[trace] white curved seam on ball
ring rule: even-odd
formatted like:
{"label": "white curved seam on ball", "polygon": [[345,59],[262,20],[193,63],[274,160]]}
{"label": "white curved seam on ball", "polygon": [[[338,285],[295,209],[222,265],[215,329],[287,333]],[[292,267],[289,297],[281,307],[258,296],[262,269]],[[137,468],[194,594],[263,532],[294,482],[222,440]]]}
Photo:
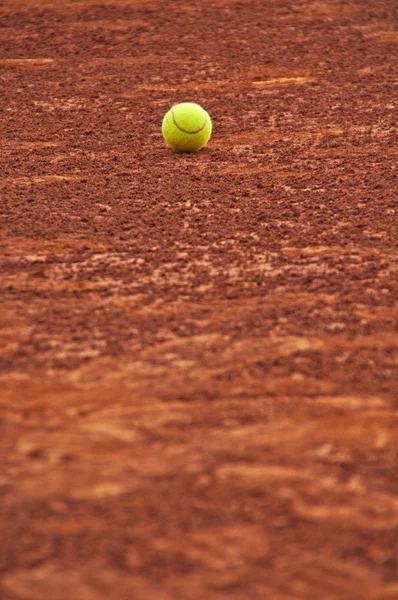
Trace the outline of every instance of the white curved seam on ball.
{"label": "white curved seam on ball", "polygon": [[175,118],[174,112],[172,109],[171,111],[173,123],[177,128],[180,131],[184,133],[192,135],[200,133],[205,128],[207,121],[206,117],[205,115],[205,120],[203,126],[197,130],[193,131],[189,131],[179,126]]}

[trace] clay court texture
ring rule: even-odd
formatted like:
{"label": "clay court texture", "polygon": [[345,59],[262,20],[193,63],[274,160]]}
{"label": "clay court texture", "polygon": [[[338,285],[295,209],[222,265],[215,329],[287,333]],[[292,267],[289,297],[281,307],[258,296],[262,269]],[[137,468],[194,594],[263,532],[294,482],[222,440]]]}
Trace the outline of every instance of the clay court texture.
{"label": "clay court texture", "polygon": [[[398,6],[396,0],[145,0],[2,0],[0,7],[0,160],[0,600],[394,600],[398,598],[398,375],[397,156]],[[161,120],[174,103],[199,102],[211,115],[214,133],[207,147],[195,154],[176,154],[163,142]]]}

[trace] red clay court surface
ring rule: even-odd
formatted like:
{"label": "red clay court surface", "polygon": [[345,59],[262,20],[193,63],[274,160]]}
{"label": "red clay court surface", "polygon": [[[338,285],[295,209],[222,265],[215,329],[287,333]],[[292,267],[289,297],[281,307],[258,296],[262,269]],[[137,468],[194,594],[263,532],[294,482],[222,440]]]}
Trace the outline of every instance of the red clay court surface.
{"label": "red clay court surface", "polygon": [[[157,0],[2,0],[0,7],[1,157],[0,188],[0,328],[0,599],[7,600],[392,600],[398,599],[398,379],[397,156],[398,6],[395,0],[314,1],[310,0]],[[192,100],[203,105],[213,118],[214,134],[207,148],[195,155],[176,155],[162,142],[160,120],[173,103]]]}

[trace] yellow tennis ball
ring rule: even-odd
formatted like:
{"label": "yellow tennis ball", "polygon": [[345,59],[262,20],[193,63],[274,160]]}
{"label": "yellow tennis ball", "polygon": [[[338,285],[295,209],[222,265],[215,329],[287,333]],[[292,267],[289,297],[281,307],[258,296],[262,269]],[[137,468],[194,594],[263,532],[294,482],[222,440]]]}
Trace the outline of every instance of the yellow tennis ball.
{"label": "yellow tennis ball", "polygon": [[163,119],[162,126],[162,132],[165,140],[176,152],[194,152],[199,150],[204,147],[210,138],[212,130],[212,124],[210,116],[200,105],[193,103],[181,103],[172,107],[166,114]]}

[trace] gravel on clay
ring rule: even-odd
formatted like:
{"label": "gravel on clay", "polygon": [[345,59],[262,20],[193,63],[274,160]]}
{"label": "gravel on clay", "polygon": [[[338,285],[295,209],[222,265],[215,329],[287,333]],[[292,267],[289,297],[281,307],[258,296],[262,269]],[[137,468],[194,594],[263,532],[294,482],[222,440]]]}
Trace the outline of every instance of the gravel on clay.
{"label": "gravel on clay", "polygon": [[[398,297],[397,154],[398,6],[394,0],[77,0],[1,0],[0,15],[0,599],[7,600],[392,600],[398,598]],[[195,155],[174,154],[162,140],[160,123],[172,103],[197,101],[210,113],[215,130],[207,147]]]}

